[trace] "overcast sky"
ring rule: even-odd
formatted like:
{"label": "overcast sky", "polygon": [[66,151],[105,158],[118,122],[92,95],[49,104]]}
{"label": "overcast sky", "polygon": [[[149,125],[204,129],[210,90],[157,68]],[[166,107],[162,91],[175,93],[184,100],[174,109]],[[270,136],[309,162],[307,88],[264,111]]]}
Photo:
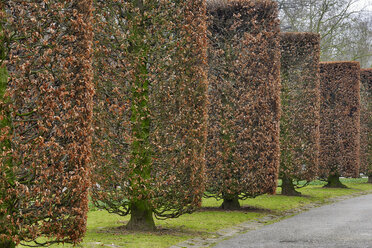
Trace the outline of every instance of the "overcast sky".
{"label": "overcast sky", "polygon": [[372,0],[359,0],[353,5],[353,9],[358,10],[363,10],[361,9],[372,12]]}

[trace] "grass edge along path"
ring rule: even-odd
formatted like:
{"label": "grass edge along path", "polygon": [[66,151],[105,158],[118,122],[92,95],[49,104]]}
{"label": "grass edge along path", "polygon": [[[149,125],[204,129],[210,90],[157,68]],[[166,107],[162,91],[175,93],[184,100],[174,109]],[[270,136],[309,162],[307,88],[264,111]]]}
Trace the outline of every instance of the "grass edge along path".
{"label": "grass edge along path", "polygon": [[[219,230],[213,237],[206,238],[198,237],[188,240],[182,242],[178,244],[172,246],[169,248],[204,248],[211,247],[222,241],[230,239],[238,235],[261,228],[266,225],[269,225],[294,216],[305,211],[318,207],[335,203],[341,201],[368,194],[372,194],[372,189],[362,190],[358,191],[348,194],[343,194],[333,197],[326,197],[309,203],[296,208],[291,209],[282,211],[277,211],[272,214],[269,214],[262,217],[254,220],[250,220],[228,228]],[[354,185],[352,184],[346,184],[350,188],[346,190],[355,190]],[[350,181],[350,178],[345,180]],[[325,187],[323,190],[327,190]]]}
{"label": "grass edge along path", "polygon": [[[83,242],[76,247],[88,248],[109,247],[142,248],[187,248],[191,247],[195,248],[208,247],[223,240],[231,238],[237,235],[248,231],[257,229],[265,225],[273,223],[292,216],[315,207],[335,202],[349,198],[372,193],[372,184],[367,184],[367,179],[343,179],[343,183],[350,187],[350,189],[326,189],[321,187],[325,184],[319,181],[312,182],[308,187],[300,189],[303,195],[302,197],[293,196],[295,197],[282,196],[279,189],[278,195],[263,195],[253,199],[248,199],[241,202],[244,209],[243,211],[222,211],[218,209],[222,202],[211,198],[203,200],[203,210],[189,215],[184,215],[179,218],[160,221],[156,221],[159,228],[156,232],[138,232],[128,231],[122,228],[129,220],[129,218],[107,213],[106,211],[97,211],[92,205],[88,217],[88,230]],[[62,247],[67,248],[72,246],[67,244],[63,245],[52,245],[51,247]]]}

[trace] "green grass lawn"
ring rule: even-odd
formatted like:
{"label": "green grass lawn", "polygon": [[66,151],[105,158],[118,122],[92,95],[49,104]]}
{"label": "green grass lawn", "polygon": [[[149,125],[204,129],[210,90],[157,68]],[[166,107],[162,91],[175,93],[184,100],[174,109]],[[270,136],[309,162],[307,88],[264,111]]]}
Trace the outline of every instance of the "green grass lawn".
{"label": "green grass lawn", "polygon": [[[347,185],[350,189],[334,189],[322,188],[324,183],[317,181],[313,182],[308,186],[299,190],[304,195],[300,197],[289,197],[280,195],[280,188],[277,195],[263,195],[253,199],[248,199],[241,202],[241,205],[245,207],[243,211],[234,211],[224,212],[219,210],[218,207],[223,201],[216,201],[214,198],[204,199],[203,204],[204,209],[193,214],[184,215],[176,219],[171,219],[160,221],[155,221],[159,231],[151,233],[144,232],[140,233],[130,232],[126,231],[123,227],[129,219],[129,217],[122,217],[103,211],[91,210],[88,215],[88,229],[84,241],[79,247],[112,247],[145,248],[161,248],[170,246],[191,238],[212,236],[217,230],[227,228],[240,223],[262,217],[269,213],[280,214],[284,211],[300,207],[313,202],[325,202],[330,198],[354,193],[362,191],[372,191],[372,184],[366,184],[367,179],[342,179],[342,182]],[[72,247],[69,245],[55,245],[51,247]]]}

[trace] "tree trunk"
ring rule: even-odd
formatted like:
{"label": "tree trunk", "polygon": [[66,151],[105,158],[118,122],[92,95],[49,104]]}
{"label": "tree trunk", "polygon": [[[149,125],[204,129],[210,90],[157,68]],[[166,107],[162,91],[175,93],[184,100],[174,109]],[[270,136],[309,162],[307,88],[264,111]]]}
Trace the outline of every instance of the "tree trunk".
{"label": "tree trunk", "polygon": [[285,176],[283,176],[282,181],[282,186],[281,184],[282,191],[281,195],[292,196],[300,196],[301,194],[301,193],[295,190],[295,187],[293,183],[292,179],[289,178]]}
{"label": "tree trunk", "polygon": [[339,180],[339,175],[335,174],[337,175],[329,175],[328,179],[327,180],[327,184],[323,187],[328,188],[347,188],[347,186],[341,183],[340,178]]}
{"label": "tree trunk", "polygon": [[[131,119],[133,139],[131,146],[132,157],[131,162],[133,166],[136,179],[132,181],[131,185],[132,189],[132,195],[137,197],[142,196],[130,204],[131,217],[126,227],[128,230],[149,231],[153,231],[156,229],[153,217],[153,209],[147,201],[140,200],[143,196],[147,197],[148,190],[151,186],[147,183],[143,186],[143,181],[147,181],[151,177],[152,167],[152,154],[150,142],[150,126],[151,122],[150,115],[149,91],[150,85],[148,74],[147,62],[148,56],[147,51],[149,46],[144,40],[148,31],[146,29],[145,19],[142,16],[136,26],[131,30],[132,34],[133,44],[130,49],[133,56],[136,57],[135,68],[135,77],[134,84],[131,89],[132,93],[131,104]],[[133,4],[141,10],[141,16],[143,13],[143,0],[137,0]]]}
{"label": "tree trunk", "polygon": [[368,178],[368,183],[371,183],[372,185],[372,175],[369,175]]}
{"label": "tree trunk", "polygon": [[145,231],[152,231],[156,230],[156,228],[153,217],[153,212],[152,210],[146,202],[137,202],[131,205],[131,217],[126,227],[128,230]]}
{"label": "tree trunk", "polygon": [[15,248],[16,246],[14,242],[10,241],[0,241],[0,247],[3,248]]}
{"label": "tree trunk", "polygon": [[237,210],[241,209],[241,207],[237,196],[235,197],[227,197],[223,199],[223,204],[222,202],[221,208],[225,210]]}

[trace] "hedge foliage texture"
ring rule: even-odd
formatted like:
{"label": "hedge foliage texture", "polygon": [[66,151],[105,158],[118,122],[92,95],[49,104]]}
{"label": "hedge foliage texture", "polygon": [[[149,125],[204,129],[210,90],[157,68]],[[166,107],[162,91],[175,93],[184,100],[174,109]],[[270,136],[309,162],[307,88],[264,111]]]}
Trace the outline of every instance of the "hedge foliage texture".
{"label": "hedge foliage texture", "polygon": [[360,149],[361,157],[361,171],[367,175],[372,176],[372,68],[368,69],[362,69],[360,74],[361,80],[361,88],[360,92],[361,96],[361,124],[360,122],[361,128],[361,151]]}
{"label": "hedge foliage texture", "polygon": [[312,33],[282,33],[281,36],[281,103],[282,111],[280,125],[280,146],[281,152],[280,171],[279,178],[287,177],[288,179],[312,181],[317,176],[319,151],[319,123],[320,93],[319,89],[320,85],[319,76],[320,35]]}
{"label": "hedge foliage texture", "polygon": [[130,214],[134,205],[145,205],[153,211],[158,218],[176,217],[181,214],[191,212],[200,205],[204,187],[207,88],[206,73],[206,25],[205,4],[204,0],[178,1],[125,1],[110,0],[96,2],[95,11],[95,75],[96,93],[94,115],[94,174],[93,201],[99,207],[121,215]]}
{"label": "hedge foliage texture", "polygon": [[270,192],[275,192],[277,181],[279,161],[280,75],[279,25],[277,4],[272,1],[249,1],[236,0],[232,1],[208,1],[207,10],[209,18],[209,50],[208,54],[209,66],[209,95],[210,101],[207,152],[207,172],[208,186],[207,191],[217,198],[231,199],[238,196],[242,199]]}
{"label": "hedge foliage texture", "polygon": [[355,177],[359,176],[360,128],[360,64],[357,62],[322,62],[320,65],[321,85],[320,132],[320,159],[319,157],[320,176],[327,177],[330,175],[337,175],[347,177]]}
{"label": "hedge foliage texture", "polygon": [[7,106],[10,125],[1,130],[1,143],[8,139],[9,147],[3,147],[1,155],[2,173],[0,177],[1,191],[6,190],[6,194],[1,197],[1,212],[0,225],[2,229],[2,238],[11,239],[15,242],[34,240],[41,235],[46,236],[54,242],[79,242],[85,232],[88,206],[89,169],[91,134],[91,121],[93,101],[93,92],[91,58],[92,53],[91,0],[58,0],[29,1],[13,0],[4,2],[7,14],[6,35],[12,38],[8,67],[10,77],[5,98],[9,100]]}
{"label": "hedge foliage texture", "polygon": [[0,225],[0,247],[5,246],[15,246],[15,244],[11,239],[9,232],[10,225],[4,225],[5,220],[8,215],[8,211],[7,208],[13,204],[5,200],[5,198],[8,194],[7,191],[8,187],[9,189],[7,180],[4,180],[5,174],[4,173],[8,166],[9,161],[5,161],[7,160],[2,158],[7,155],[10,150],[9,134],[11,129],[10,120],[9,109],[8,102],[5,96],[5,92],[7,88],[8,84],[8,75],[6,67],[4,62],[6,61],[7,57],[7,46],[6,37],[4,33],[3,26],[5,19],[5,15],[3,2],[0,2],[0,20],[1,18],[0,28],[0,96],[0,162]]}

